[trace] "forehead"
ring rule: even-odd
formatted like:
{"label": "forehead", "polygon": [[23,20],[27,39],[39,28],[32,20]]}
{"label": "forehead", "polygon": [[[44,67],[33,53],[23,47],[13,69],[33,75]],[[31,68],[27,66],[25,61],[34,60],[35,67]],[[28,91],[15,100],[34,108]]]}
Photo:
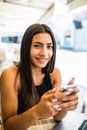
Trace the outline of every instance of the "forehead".
{"label": "forehead", "polygon": [[47,43],[51,42],[52,44],[52,39],[49,33],[39,33],[35,35],[34,36],[32,40],[32,42],[38,41],[44,43],[46,42]]}

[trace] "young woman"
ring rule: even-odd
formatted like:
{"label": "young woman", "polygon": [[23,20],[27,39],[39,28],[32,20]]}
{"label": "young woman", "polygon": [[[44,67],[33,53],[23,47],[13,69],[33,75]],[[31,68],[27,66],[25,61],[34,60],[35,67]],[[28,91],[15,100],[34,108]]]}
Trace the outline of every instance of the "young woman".
{"label": "young woman", "polygon": [[[55,68],[56,46],[56,44],[54,36],[51,30],[47,25],[43,24],[32,24],[25,32],[22,41],[21,45],[20,54],[20,61],[18,65],[17,66],[13,66],[4,70],[1,75],[0,81],[1,99],[2,116],[4,128],[4,130],[25,130],[31,126],[36,123],[36,121],[42,118],[48,118],[54,116],[55,120],[59,120],[63,119],[66,114],[68,110],[73,110],[77,107],[78,101],[78,96],[75,94],[79,91],[78,90],[77,88],[71,89],[69,91],[63,92],[59,92],[59,91],[61,84],[61,75],[59,69]],[[68,95],[72,92],[73,90],[73,95]]]}

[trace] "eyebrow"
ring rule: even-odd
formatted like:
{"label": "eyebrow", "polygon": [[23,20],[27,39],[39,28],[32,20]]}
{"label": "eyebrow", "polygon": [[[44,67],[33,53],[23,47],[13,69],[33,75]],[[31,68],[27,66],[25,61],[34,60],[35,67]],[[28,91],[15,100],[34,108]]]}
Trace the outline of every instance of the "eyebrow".
{"label": "eyebrow", "polygon": [[[41,42],[35,41],[37,42],[33,42],[33,44],[37,43],[40,44],[44,44]],[[52,43],[46,43],[49,45],[54,44]]]}

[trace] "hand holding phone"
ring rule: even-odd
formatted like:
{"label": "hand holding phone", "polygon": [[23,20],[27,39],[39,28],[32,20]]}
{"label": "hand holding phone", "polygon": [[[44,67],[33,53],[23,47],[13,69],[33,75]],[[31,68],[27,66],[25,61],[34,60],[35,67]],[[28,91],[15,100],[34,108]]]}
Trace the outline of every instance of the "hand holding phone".
{"label": "hand holding phone", "polygon": [[69,92],[69,96],[71,94],[75,94],[74,90],[73,92],[72,89],[78,87],[74,84],[69,84],[71,85],[66,85],[61,88],[60,91],[61,92],[65,92],[65,91]]}
{"label": "hand holding phone", "polygon": [[61,88],[60,91],[61,92],[67,91],[68,89],[72,88],[76,88],[76,85],[72,84],[68,85],[66,85]]}
{"label": "hand holding phone", "polygon": [[[70,108],[71,106],[71,111],[73,107],[74,108],[73,111],[75,109],[77,105],[79,103],[77,103],[75,107],[74,101],[75,102],[78,102],[78,98],[76,98],[76,94],[78,96],[77,94],[79,91],[76,85],[74,84],[68,84],[70,85],[66,84],[68,85],[62,86],[62,89],[61,87],[60,92],[62,92],[66,93],[66,96],[64,97],[62,97],[61,101],[62,99],[62,103],[67,103],[67,105],[64,107],[65,108],[66,107],[66,109],[69,110],[70,110]],[[67,107],[66,106],[69,106],[69,107]],[[69,105],[69,104],[70,104],[71,105]]]}

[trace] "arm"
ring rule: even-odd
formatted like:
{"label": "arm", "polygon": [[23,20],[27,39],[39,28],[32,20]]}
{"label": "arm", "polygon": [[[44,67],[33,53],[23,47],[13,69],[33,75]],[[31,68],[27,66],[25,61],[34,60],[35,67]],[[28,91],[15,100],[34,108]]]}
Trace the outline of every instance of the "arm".
{"label": "arm", "polygon": [[17,114],[18,104],[18,94],[17,92],[19,84],[19,79],[18,77],[17,84],[14,88],[14,84],[16,72],[17,71],[16,68],[12,68],[5,70],[2,74],[0,80],[1,99],[2,116],[3,120],[4,128],[4,130],[24,130],[28,128],[33,124],[35,124],[36,121],[41,118],[48,118],[57,114],[57,111],[52,107],[56,104],[53,102],[51,102],[53,98],[54,100],[56,97],[60,97],[67,95],[65,93],[59,94],[59,96],[58,95],[58,93],[56,93],[56,90],[51,90],[44,94],[41,98],[41,99],[38,104],[37,104],[31,108],[24,112],[20,114]]}
{"label": "arm", "polygon": [[14,88],[14,83],[15,73],[16,75],[15,70],[15,68],[11,68],[9,69],[4,71],[1,76],[0,81],[1,98],[1,103],[2,115],[4,127],[5,130],[14,130],[18,129],[20,130],[24,130],[34,123],[35,123],[35,122],[38,118],[36,114],[36,110],[35,107],[34,107],[27,111],[19,115],[17,115],[18,102],[17,91],[17,87]]}

